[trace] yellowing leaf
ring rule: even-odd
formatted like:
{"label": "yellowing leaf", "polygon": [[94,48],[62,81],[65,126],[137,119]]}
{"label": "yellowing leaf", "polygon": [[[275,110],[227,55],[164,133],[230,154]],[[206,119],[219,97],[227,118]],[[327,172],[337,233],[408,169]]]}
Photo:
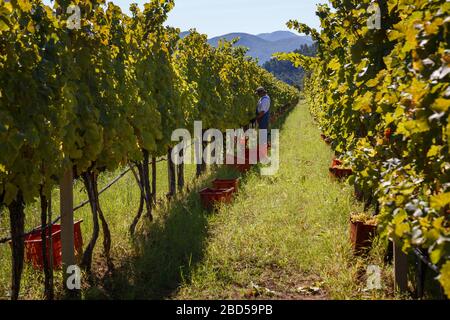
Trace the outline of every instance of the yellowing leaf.
{"label": "yellowing leaf", "polygon": [[431,204],[432,207],[438,210],[445,207],[450,204],[450,192],[446,192],[448,193],[443,193],[436,196],[432,196],[430,200]]}
{"label": "yellowing leaf", "polygon": [[402,238],[406,232],[407,233],[411,231],[409,224],[405,223],[401,223],[403,224],[397,224],[395,227],[395,235],[400,238]]}
{"label": "yellowing leaf", "polygon": [[442,18],[438,18],[434,20],[435,21],[425,23],[424,28],[425,26],[425,30],[428,35],[433,35],[439,32],[439,29],[442,24],[443,24],[444,20]]}
{"label": "yellowing leaf", "polygon": [[[446,130],[447,141],[450,147],[450,121],[449,121],[447,125]],[[450,116],[449,115],[449,120],[450,120]]]}
{"label": "yellowing leaf", "polygon": [[427,83],[424,82],[416,79],[415,77],[413,80],[409,91],[410,91],[413,97],[413,101],[416,105],[420,103],[422,98],[428,93]]}
{"label": "yellowing leaf", "polygon": [[432,109],[438,112],[446,112],[450,107],[450,99],[440,98],[438,100],[437,98],[432,106]]}
{"label": "yellowing leaf", "polygon": [[447,261],[443,266],[440,271],[439,281],[444,291],[448,298],[450,298],[450,261]]}
{"label": "yellowing leaf", "polygon": [[3,8],[5,8],[7,13],[12,13],[13,9],[12,4],[10,2],[6,2],[4,3],[3,4]]}
{"label": "yellowing leaf", "polygon": [[359,110],[365,112],[370,112],[373,110],[371,109],[372,99],[373,93],[369,91],[368,90],[365,95],[356,99],[353,109],[354,110],[358,111]]}
{"label": "yellowing leaf", "polygon": [[32,8],[32,4],[27,0],[17,0],[17,2],[22,11],[29,12]]}
{"label": "yellowing leaf", "polygon": [[8,25],[1,19],[0,20],[0,32],[7,31],[10,29]]}
{"label": "yellowing leaf", "polygon": [[29,31],[31,33],[35,32],[35,28],[33,23],[30,21],[27,26],[27,31]]}
{"label": "yellowing leaf", "polygon": [[445,219],[445,217],[441,216],[443,217],[440,217],[434,220],[432,224],[435,229],[439,230],[441,229]]}
{"label": "yellowing leaf", "polygon": [[370,88],[377,86],[379,81],[377,80],[379,79],[375,78],[373,79],[372,79],[366,82],[366,86]]}
{"label": "yellowing leaf", "polygon": [[385,119],[384,119],[386,123],[386,125],[388,125],[395,121],[395,118],[392,113],[388,113],[385,115]]}
{"label": "yellowing leaf", "polygon": [[341,66],[338,59],[336,58],[332,60],[331,60],[329,64],[328,63],[328,68],[329,68],[336,71],[340,69]]}
{"label": "yellowing leaf", "polygon": [[408,52],[416,48],[418,44],[417,41],[417,32],[419,32],[415,29],[414,25],[410,24],[412,25],[408,27],[410,28],[407,28],[405,36],[406,36],[406,42],[402,50],[404,52]]}
{"label": "yellowing leaf", "polygon": [[405,135],[407,137],[411,136],[413,134],[418,133],[425,132],[429,130],[429,126],[427,120],[425,119],[420,119],[418,120],[411,120],[403,122],[398,125],[397,133]]}
{"label": "yellowing leaf", "polygon": [[390,41],[392,41],[403,38],[404,36],[405,35],[401,32],[397,30],[391,30],[389,33],[388,37]]}
{"label": "yellowing leaf", "polygon": [[441,259],[443,257],[444,253],[442,246],[438,246],[437,248],[433,250],[430,254],[430,259],[433,264],[437,264]]}
{"label": "yellowing leaf", "polygon": [[429,150],[427,154],[427,157],[430,158],[438,155],[439,154],[442,147],[440,146],[433,145]]}

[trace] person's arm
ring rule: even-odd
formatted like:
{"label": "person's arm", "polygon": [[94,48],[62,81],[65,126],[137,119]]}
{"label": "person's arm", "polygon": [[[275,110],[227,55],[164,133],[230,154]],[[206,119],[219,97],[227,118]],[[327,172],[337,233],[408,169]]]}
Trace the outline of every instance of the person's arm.
{"label": "person's arm", "polygon": [[268,98],[261,100],[261,105],[260,110],[262,110],[258,113],[257,117],[257,121],[258,121],[263,118],[264,115],[269,111],[270,105],[270,100]]}
{"label": "person's arm", "polygon": [[266,114],[264,113],[266,112],[262,111],[260,112],[259,112],[256,118],[256,119],[258,122],[261,118],[262,120],[262,117]]}

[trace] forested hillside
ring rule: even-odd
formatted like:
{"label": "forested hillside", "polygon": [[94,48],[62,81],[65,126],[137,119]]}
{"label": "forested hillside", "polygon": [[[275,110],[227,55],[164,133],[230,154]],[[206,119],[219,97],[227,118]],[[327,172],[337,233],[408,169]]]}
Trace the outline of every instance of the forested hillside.
{"label": "forested hillside", "polygon": [[[305,69],[302,67],[295,67],[293,63],[289,61],[278,60],[277,58],[273,58],[262,65],[264,69],[275,75],[278,79],[287,83],[287,84],[295,86],[301,89],[303,84],[303,80],[305,75]],[[316,53],[316,47],[313,43],[313,45],[303,45],[298,49],[293,52],[295,53],[313,57]]]}

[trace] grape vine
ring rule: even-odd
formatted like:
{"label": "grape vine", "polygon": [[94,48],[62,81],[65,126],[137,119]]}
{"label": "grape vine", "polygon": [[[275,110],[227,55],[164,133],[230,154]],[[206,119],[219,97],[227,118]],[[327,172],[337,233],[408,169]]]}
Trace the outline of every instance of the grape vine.
{"label": "grape vine", "polygon": [[[206,126],[220,129],[241,127],[253,117],[256,100],[254,89],[260,85],[266,86],[273,97],[275,111],[286,105],[295,104],[298,99],[297,90],[277,80],[245,55],[245,51],[225,42],[216,49],[207,44],[207,39],[193,30],[189,36],[180,41],[179,30],[163,25],[174,4],[174,0],[153,0],[145,4],[142,10],[136,5],[130,5],[131,16],[124,14],[119,7],[103,0],[54,0],[52,9],[40,0],[0,0],[0,204],[8,206],[10,212],[13,258],[12,298],[18,299],[23,260],[24,207],[40,199],[47,201],[66,170],[73,170],[75,177],[84,181],[91,206],[94,230],[83,257],[83,266],[90,272],[93,250],[102,228],[104,251],[109,267],[113,267],[109,252],[111,241],[108,224],[102,212],[98,195],[97,178],[102,172],[114,170],[130,163],[136,164],[138,169],[136,176],[142,191],[138,220],[145,202],[149,219],[155,195],[155,176],[150,184],[149,161],[153,158],[153,173],[156,158],[166,154],[173,145],[171,134],[174,129],[185,127],[191,129],[195,120],[203,120]],[[69,24],[71,14],[67,9],[72,5],[78,5],[81,15],[80,28],[71,28]],[[44,225],[46,203],[42,203]]]}
{"label": "grape vine", "polygon": [[[426,249],[432,263],[441,268],[440,282],[449,297],[450,293],[450,96],[449,80],[450,76],[449,25],[450,2],[443,0],[428,1],[424,0],[352,1],[332,0],[333,11],[328,5],[319,5],[317,13],[321,21],[321,32],[296,21],[289,22],[290,27],[313,36],[319,48],[317,59],[294,54],[280,54],[278,58],[290,60],[308,69],[310,74],[306,82],[306,90],[312,112],[326,136],[331,138],[333,148],[352,168],[355,173],[349,180],[364,196],[369,205],[376,205],[382,232],[402,245],[403,251],[408,252],[415,248]],[[368,8],[376,3],[381,13],[381,28],[372,28],[366,23],[374,12]]]}

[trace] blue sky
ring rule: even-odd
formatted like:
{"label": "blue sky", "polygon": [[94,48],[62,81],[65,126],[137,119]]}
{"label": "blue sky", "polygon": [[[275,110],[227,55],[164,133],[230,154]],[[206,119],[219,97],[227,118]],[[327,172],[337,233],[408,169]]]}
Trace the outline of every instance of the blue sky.
{"label": "blue sky", "polygon": [[[195,27],[199,32],[208,34],[211,37],[233,32],[243,32],[255,34],[275,31],[280,30],[289,30],[285,25],[288,20],[293,19],[299,20],[315,28],[319,28],[319,20],[315,14],[316,3],[329,3],[325,0],[175,0],[176,5],[174,10],[169,15],[169,19],[167,23],[172,26],[177,27],[184,31]],[[130,3],[136,2],[142,4],[146,1],[142,0],[115,0],[113,2],[121,6],[124,10],[128,9]]]}
{"label": "blue sky", "polygon": [[[289,30],[286,26],[286,22],[291,19],[295,19],[307,24],[312,27],[319,28],[319,20],[315,13],[317,3],[328,3],[328,0],[175,0],[175,9],[170,12],[167,24],[179,28],[183,31],[187,31],[191,28],[196,28],[200,33],[205,33],[210,37],[221,35],[234,32],[242,32],[256,34],[276,31],[281,30]],[[122,7],[125,12],[129,13],[129,5],[132,3],[137,3],[141,5],[147,1],[144,0],[113,0],[114,3]],[[44,0],[48,4],[51,0]]]}
{"label": "blue sky", "polygon": [[[312,27],[319,28],[319,18],[315,15],[317,3],[328,3],[328,0],[175,0],[175,9],[170,12],[167,24],[185,31],[195,27],[199,32],[204,33],[211,37],[233,32],[244,32],[254,34],[277,31],[278,30],[289,30],[286,26],[286,22],[291,19],[295,19],[307,24]],[[141,5],[147,1],[144,0],[113,0],[114,3],[122,7],[123,10],[129,13],[128,9],[131,3],[137,3]],[[43,1],[49,3],[49,0]]]}

